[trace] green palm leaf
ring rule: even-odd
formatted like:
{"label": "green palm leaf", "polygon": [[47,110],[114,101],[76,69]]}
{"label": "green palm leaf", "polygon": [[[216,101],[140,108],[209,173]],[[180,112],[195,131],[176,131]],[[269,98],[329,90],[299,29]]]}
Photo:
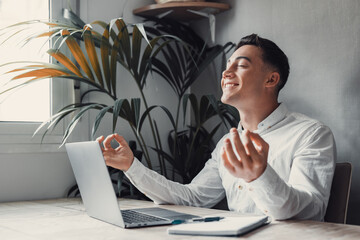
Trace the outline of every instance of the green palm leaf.
{"label": "green palm leaf", "polygon": [[115,132],[115,130],[118,118],[120,115],[120,113],[122,109],[124,102],[127,102],[127,105],[129,105],[128,101],[126,100],[128,99],[117,99],[114,104],[113,111],[113,132]]}
{"label": "green palm leaf", "polygon": [[62,14],[64,18],[70,21],[71,23],[80,28],[83,28],[85,24],[85,22],[84,22],[74,13],[70,10],[68,9],[63,9],[63,14]]}
{"label": "green palm leaf", "polygon": [[127,64],[127,66],[124,65],[124,67],[130,68],[128,67],[131,66],[131,53],[130,36],[128,31],[127,26],[123,19],[119,18],[121,19],[118,19],[114,22],[116,25],[119,32],[118,37],[120,39],[121,45],[121,50],[122,54],[124,54]]}
{"label": "green palm leaf", "polygon": [[107,112],[111,112],[113,108],[112,106],[107,106],[100,110],[100,111],[96,117],[92,128],[92,139],[94,139],[96,132],[104,116]]}
{"label": "green palm leaf", "polygon": [[137,132],[140,133],[141,131],[142,126],[145,119],[152,110],[156,108],[160,108],[165,112],[169,119],[171,123],[173,128],[175,129],[175,122],[171,113],[166,107],[159,105],[155,105],[150,107],[142,114],[142,115],[140,119],[139,123],[137,127]]}
{"label": "green palm leaf", "polygon": [[58,111],[59,112],[52,116],[51,116],[48,120],[44,121],[36,130],[33,135],[33,137],[46,125],[48,125],[47,129],[46,129],[42,135],[41,142],[43,142],[43,139],[50,129],[55,129],[57,125],[58,125],[60,121],[70,114],[76,111],[82,107],[87,106],[92,104],[90,103],[82,104],[76,103],[75,104],[71,104],[66,106]]}
{"label": "green palm leaf", "polygon": [[113,93],[116,97],[116,84],[117,78],[116,80],[117,68],[117,61],[118,53],[120,45],[120,41],[119,38],[116,38],[111,51],[110,70],[110,78],[111,84],[113,91]]}
{"label": "green palm leaf", "polygon": [[[133,69],[135,77],[135,79],[138,79],[138,75],[137,77],[138,72],[138,68],[140,53],[141,50],[142,36],[136,24],[133,29],[132,36],[132,54],[131,69]],[[140,86],[140,83],[139,84]]]}
{"label": "green palm leaf", "polygon": [[142,55],[142,57],[139,70],[139,76],[144,76],[146,69],[149,65],[149,61],[151,54],[153,50],[153,48],[161,38],[162,37],[157,37],[153,39],[152,39],[147,46],[144,51]]}
{"label": "green palm leaf", "polygon": [[66,142],[69,136],[70,136],[77,124],[85,113],[89,110],[92,109],[102,109],[103,107],[103,105],[95,103],[96,104],[90,104],[90,105],[83,108],[82,108],[76,116],[74,116],[70,123],[68,125],[63,136],[62,141],[60,147]]}
{"label": "green palm leaf", "polygon": [[199,110],[196,96],[192,93],[190,94],[185,94],[183,98],[183,111],[184,117],[183,115],[184,121],[184,125],[185,123],[186,118],[187,106],[188,100],[190,100],[191,105],[194,112],[195,120],[197,126],[201,125],[199,124],[201,123]]}
{"label": "green palm leaf", "polygon": [[53,125],[55,122],[54,120],[75,110],[73,109],[68,109],[61,111],[56,114],[51,116],[48,120],[44,121],[35,131],[33,134],[33,138],[45,125],[49,124],[49,125],[48,129],[53,126]]}
{"label": "green palm leaf", "polygon": [[140,98],[134,98],[132,99],[131,100],[132,117],[131,120],[132,123],[135,127],[138,126],[140,117],[140,114],[141,102]]}
{"label": "green palm leaf", "polygon": [[102,21],[95,21],[90,24],[92,25],[98,25],[104,29],[104,30],[108,29],[110,31],[109,34],[109,35],[113,41],[116,39],[116,35],[115,31],[110,28],[110,24],[107,23]]}

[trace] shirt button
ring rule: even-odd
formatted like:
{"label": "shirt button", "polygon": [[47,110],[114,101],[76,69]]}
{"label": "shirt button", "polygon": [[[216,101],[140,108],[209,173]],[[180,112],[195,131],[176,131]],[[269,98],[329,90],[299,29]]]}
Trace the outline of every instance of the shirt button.
{"label": "shirt button", "polygon": [[266,210],[264,210],[264,213],[268,213],[268,211]]}
{"label": "shirt button", "polygon": [[253,188],[251,187],[250,186],[249,191],[253,191]]}
{"label": "shirt button", "polygon": [[240,184],[238,187],[239,190],[242,190],[243,188],[242,184],[241,186]]}

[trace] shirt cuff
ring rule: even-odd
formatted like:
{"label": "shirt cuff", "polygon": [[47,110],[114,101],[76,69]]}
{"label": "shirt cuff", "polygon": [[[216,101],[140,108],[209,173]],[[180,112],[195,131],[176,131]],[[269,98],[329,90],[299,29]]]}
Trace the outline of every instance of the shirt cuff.
{"label": "shirt cuff", "polygon": [[144,170],[145,166],[136,158],[134,156],[134,160],[132,164],[128,170],[124,172],[125,174],[133,183],[138,181],[141,180],[142,176],[144,176]]}
{"label": "shirt cuff", "polygon": [[272,167],[268,164],[265,170],[262,175],[253,181],[246,184],[249,191],[262,192],[267,192],[268,194],[273,191],[274,187],[275,188],[279,178],[278,174],[276,173]]}

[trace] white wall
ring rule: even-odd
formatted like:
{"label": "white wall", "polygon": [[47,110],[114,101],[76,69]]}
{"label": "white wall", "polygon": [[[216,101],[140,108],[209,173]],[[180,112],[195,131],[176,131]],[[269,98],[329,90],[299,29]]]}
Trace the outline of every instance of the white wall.
{"label": "white wall", "polygon": [[65,197],[69,186],[74,185],[74,179],[70,165],[67,160],[66,153],[61,152],[59,153],[44,153],[0,154],[0,202],[11,201],[54,198],[61,197]]}
{"label": "white wall", "polygon": [[[360,224],[360,177],[357,173],[360,169],[360,108],[360,67],[360,0],[319,0],[315,1],[311,0],[294,1],[282,0],[229,0],[219,2],[227,2],[232,6],[232,10],[217,15],[216,36],[218,43],[224,43],[228,41],[238,42],[240,38],[252,33],[256,33],[263,37],[271,39],[283,49],[289,58],[291,70],[288,82],[281,94],[280,100],[286,103],[290,110],[300,112],[322,121],[331,128],[335,136],[338,152],[338,162],[348,161],[352,163],[354,172],[352,182],[348,218],[348,223]],[[199,83],[197,88],[193,88],[194,92],[198,90],[207,85]],[[206,24],[205,21],[196,24]]]}

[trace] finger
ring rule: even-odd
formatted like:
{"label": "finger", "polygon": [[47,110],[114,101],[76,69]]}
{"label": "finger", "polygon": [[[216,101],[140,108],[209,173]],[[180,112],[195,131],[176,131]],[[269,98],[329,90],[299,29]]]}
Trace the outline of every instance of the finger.
{"label": "finger", "polygon": [[117,133],[113,135],[115,136],[114,137],[116,141],[121,145],[119,146],[125,147],[129,147],[128,143],[127,142],[124,138],[124,137],[117,134]]}
{"label": "finger", "polygon": [[250,131],[246,130],[245,130],[243,134],[243,142],[244,146],[247,151],[249,156],[250,156],[249,160],[252,160],[257,159],[258,153],[254,146],[254,145],[250,138]]}
{"label": "finger", "polygon": [[103,143],[105,150],[111,149],[112,148],[111,146],[111,142],[114,138],[114,134],[110,134],[112,135],[107,136]]}
{"label": "finger", "polygon": [[238,129],[233,128],[230,130],[230,134],[232,138],[232,141],[234,145],[235,149],[238,154],[241,160],[247,157],[247,155],[244,147],[241,141],[240,136],[237,130]]}
{"label": "finger", "polygon": [[97,138],[96,141],[98,141],[100,143],[104,140],[104,136],[101,136]]}
{"label": "finger", "polygon": [[236,156],[233,150],[233,148],[230,139],[226,138],[228,139],[225,139],[225,143],[224,147],[225,153],[226,151],[227,158],[232,165],[236,168],[242,168],[242,165],[238,158]]}
{"label": "finger", "polygon": [[269,146],[267,142],[266,143],[262,137],[261,139],[261,136],[255,133],[250,132],[249,136],[250,136],[251,141],[253,141],[255,145],[255,149],[257,150],[259,154],[263,155],[264,153],[268,152],[269,148]]}
{"label": "finger", "polygon": [[235,172],[235,168],[234,167],[229,161],[226,153],[224,147],[223,147],[221,151],[221,157],[223,161],[223,163],[226,169],[232,174],[236,173]]}
{"label": "finger", "polygon": [[95,140],[99,143],[100,149],[101,147],[102,152],[104,152],[104,148],[102,147],[102,143],[104,139],[104,136],[101,136],[99,137]]}

